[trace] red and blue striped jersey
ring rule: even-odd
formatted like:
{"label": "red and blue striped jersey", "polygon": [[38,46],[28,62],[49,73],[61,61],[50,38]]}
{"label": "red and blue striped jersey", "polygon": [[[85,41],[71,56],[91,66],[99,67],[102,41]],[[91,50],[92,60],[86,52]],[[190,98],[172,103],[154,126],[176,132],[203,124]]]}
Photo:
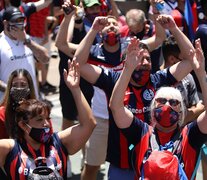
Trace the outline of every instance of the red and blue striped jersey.
{"label": "red and blue striped jersey", "polygon": [[[170,74],[169,69],[164,69],[166,70],[159,71],[154,74],[151,74],[149,82],[144,86],[138,88],[133,86],[130,83],[125,93],[124,101],[124,105],[136,116],[141,119],[145,122],[150,123],[150,110],[149,112],[151,102],[154,97],[156,90],[162,86],[169,86],[173,85],[177,82],[175,78]],[[109,131],[108,138],[107,157],[107,161],[118,167],[127,169],[132,168],[131,163],[131,152],[129,149],[130,142],[121,132],[119,128],[115,124],[110,108],[109,111]],[[102,72],[98,80],[94,85],[104,90],[105,93],[108,100],[110,99],[114,86],[120,75],[120,72],[109,71],[105,69]]]}
{"label": "red and blue striped jersey", "polygon": [[66,149],[62,144],[57,134],[56,133],[51,136],[51,138],[47,144],[41,144],[40,148],[37,150],[33,149],[31,145],[29,145],[24,139],[23,141],[15,140],[15,144],[14,146],[7,156],[5,162],[4,168],[7,174],[9,179],[16,180],[26,180],[30,172],[35,169],[34,160],[40,157],[41,157],[45,158],[49,160],[50,164],[45,164],[54,170],[57,170],[61,177],[66,178],[67,162],[67,156],[68,154]]}
{"label": "red and blue striped jersey", "polygon": [[[194,170],[200,151],[200,149],[203,144],[203,143],[207,141],[207,134],[203,134],[199,129],[196,121],[194,121],[183,128],[181,132],[181,142],[175,153],[180,160],[181,162],[184,166],[184,170],[188,178],[189,179],[190,179]],[[150,147],[149,148],[150,143],[149,142],[152,131],[152,127],[135,117],[130,127],[121,130],[122,135],[127,139],[128,139],[128,144],[130,145],[132,144],[134,148],[130,151],[133,155],[133,161],[130,162],[135,166],[137,176],[140,177],[141,173],[141,171],[140,173],[142,163],[145,156],[145,154]],[[159,132],[155,128],[156,134],[156,136],[159,142],[156,142],[160,145],[164,145],[166,142],[164,142],[160,143],[162,139],[168,137],[167,143],[170,139],[171,141],[177,132],[176,130],[172,135],[172,133],[168,134]],[[180,136],[177,137],[180,138]]]}

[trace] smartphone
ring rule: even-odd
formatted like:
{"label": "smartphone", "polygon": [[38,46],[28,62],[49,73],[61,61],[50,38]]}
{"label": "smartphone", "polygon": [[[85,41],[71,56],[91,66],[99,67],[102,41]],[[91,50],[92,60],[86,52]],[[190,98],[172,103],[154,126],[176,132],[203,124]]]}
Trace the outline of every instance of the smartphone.
{"label": "smartphone", "polygon": [[76,5],[74,6],[78,6],[80,4],[80,0],[71,0],[71,4]]}
{"label": "smartphone", "polygon": [[72,8],[70,7],[63,7],[63,10],[67,16],[69,14],[72,12]]}

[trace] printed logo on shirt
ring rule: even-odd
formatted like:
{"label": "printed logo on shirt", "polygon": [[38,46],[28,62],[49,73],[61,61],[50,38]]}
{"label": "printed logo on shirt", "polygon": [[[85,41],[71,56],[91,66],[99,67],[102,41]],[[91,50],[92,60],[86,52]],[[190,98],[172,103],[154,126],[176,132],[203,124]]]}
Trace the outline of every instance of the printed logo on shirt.
{"label": "printed logo on shirt", "polygon": [[103,56],[97,55],[97,57],[98,59],[105,60],[105,57]]}
{"label": "printed logo on shirt", "polygon": [[133,92],[126,92],[125,95],[129,95],[134,93]]}
{"label": "printed logo on shirt", "polygon": [[126,105],[125,107],[130,110],[133,114],[140,114],[145,113],[150,111],[150,107],[148,106],[144,107],[139,109],[131,107],[130,105]]}
{"label": "printed logo on shirt", "polygon": [[25,54],[17,56],[15,55],[16,56],[11,56],[10,59],[12,61],[22,59],[28,58],[29,57],[34,55],[31,53],[27,54]]}
{"label": "printed logo on shirt", "polygon": [[146,89],[143,93],[143,98],[148,101],[151,101],[154,97],[155,94],[154,93],[151,89]]}

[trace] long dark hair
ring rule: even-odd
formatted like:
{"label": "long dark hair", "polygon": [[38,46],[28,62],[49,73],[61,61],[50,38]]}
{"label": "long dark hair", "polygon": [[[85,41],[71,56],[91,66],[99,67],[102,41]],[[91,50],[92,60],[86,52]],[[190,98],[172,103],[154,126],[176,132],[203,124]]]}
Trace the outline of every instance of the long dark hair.
{"label": "long dark hair", "polygon": [[8,81],[7,86],[3,100],[1,104],[1,106],[4,106],[5,108],[5,123],[8,135],[10,136],[14,136],[12,134],[14,133],[14,129],[12,129],[14,122],[15,116],[15,112],[14,105],[16,102],[12,99],[10,95],[10,91],[12,86],[13,79],[16,77],[22,76],[26,78],[27,79],[30,90],[30,93],[28,97],[26,98],[30,99],[34,99],[36,98],[33,81],[31,76],[29,72],[27,70],[23,69],[18,69],[14,71],[13,71],[10,76]]}

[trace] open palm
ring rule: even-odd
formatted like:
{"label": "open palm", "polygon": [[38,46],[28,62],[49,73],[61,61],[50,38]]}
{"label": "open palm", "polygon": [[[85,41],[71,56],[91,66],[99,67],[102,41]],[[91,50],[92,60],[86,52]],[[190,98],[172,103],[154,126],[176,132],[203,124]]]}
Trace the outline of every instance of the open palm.
{"label": "open palm", "polygon": [[79,63],[78,64],[74,58],[72,62],[69,60],[68,63],[68,70],[67,72],[64,68],[64,79],[66,84],[70,89],[75,88],[79,86],[80,78]]}

